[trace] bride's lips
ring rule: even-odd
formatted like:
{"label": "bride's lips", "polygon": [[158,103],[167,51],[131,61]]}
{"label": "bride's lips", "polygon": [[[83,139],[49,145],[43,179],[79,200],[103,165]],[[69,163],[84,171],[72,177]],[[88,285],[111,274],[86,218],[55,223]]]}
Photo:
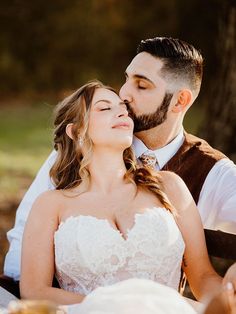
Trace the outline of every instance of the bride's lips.
{"label": "bride's lips", "polygon": [[120,122],[112,126],[113,130],[115,128],[116,129],[117,128],[126,129],[130,129],[131,128],[131,124],[127,122]]}

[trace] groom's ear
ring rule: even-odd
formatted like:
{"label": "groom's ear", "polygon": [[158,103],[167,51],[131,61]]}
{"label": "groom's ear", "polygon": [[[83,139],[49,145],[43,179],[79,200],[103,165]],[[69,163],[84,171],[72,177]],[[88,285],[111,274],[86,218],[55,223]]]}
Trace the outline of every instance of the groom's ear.
{"label": "groom's ear", "polygon": [[71,138],[73,141],[73,123],[68,123],[70,124],[67,124],[66,128],[66,132],[67,136]]}
{"label": "groom's ear", "polygon": [[189,108],[192,103],[193,98],[193,94],[192,94],[191,90],[187,89],[184,89],[179,91],[176,98],[177,98],[177,100],[175,104],[172,108],[172,111],[175,113],[184,112]]}

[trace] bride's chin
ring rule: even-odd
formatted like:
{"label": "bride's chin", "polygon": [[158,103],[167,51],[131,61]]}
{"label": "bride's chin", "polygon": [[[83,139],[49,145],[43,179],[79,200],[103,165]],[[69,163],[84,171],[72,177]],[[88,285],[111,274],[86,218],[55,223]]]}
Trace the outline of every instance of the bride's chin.
{"label": "bride's chin", "polygon": [[123,142],[126,147],[126,148],[131,147],[133,139],[133,134],[132,136],[128,136],[128,134],[124,139],[123,137]]}
{"label": "bride's chin", "polygon": [[123,143],[123,146],[122,147],[124,150],[131,147],[132,143],[133,142],[127,142]]}

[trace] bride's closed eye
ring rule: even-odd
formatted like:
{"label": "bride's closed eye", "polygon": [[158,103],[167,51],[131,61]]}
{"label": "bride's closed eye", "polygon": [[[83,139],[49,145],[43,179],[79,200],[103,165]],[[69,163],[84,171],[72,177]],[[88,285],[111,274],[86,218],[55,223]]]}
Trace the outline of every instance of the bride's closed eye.
{"label": "bride's closed eye", "polygon": [[110,110],[112,108],[109,107],[105,107],[107,108],[101,108],[100,111]]}

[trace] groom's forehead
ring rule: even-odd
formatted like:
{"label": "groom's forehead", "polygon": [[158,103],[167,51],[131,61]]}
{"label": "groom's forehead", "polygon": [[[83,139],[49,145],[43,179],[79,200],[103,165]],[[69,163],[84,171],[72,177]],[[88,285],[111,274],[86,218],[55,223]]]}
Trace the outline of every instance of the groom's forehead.
{"label": "groom's forehead", "polygon": [[159,58],[155,57],[150,54],[146,52],[143,52],[136,55],[128,66],[126,70],[127,75],[146,75],[144,76],[151,75],[155,75],[159,74],[160,70],[162,69],[163,63]]}

